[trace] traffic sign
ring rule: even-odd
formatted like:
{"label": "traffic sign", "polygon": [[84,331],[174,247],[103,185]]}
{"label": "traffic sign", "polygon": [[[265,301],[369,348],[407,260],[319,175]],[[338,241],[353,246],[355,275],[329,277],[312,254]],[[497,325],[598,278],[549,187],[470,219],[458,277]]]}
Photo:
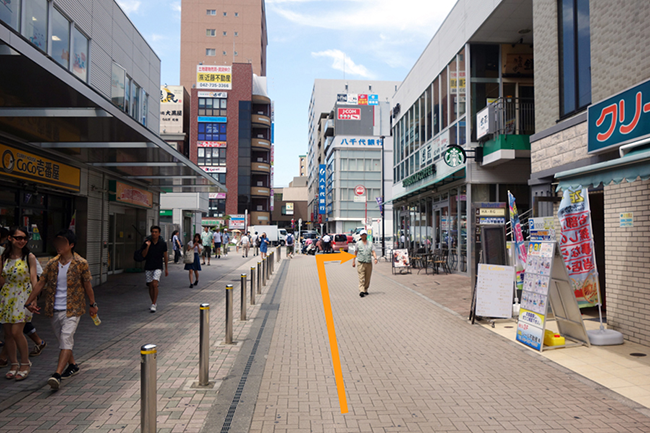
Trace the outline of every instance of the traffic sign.
{"label": "traffic sign", "polygon": [[366,191],[364,186],[360,185],[359,185],[355,187],[354,192],[356,196],[364,196]]}

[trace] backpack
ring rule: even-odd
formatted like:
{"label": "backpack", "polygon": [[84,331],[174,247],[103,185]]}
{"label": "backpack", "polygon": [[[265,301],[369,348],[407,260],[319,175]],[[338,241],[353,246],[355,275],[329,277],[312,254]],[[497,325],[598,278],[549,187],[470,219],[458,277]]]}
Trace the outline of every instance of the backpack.
{"label": "backpack", "polygon": [[294,238],[293,240],[293,236],[292,234],[288,234],[286,238],[286,241],[287,245],[293,244]]}

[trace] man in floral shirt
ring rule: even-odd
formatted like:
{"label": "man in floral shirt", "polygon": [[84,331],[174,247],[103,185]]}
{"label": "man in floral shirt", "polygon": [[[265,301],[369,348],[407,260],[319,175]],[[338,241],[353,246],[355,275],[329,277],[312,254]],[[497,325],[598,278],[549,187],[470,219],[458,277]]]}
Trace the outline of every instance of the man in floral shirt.
{"label": "man in floral shirt", "polygon": [[97,315],[98,310],[91,283],[91,276],[87,261],[73,251],[76,244],[76,235],[70,230],[63,230],[57,234],[53,242],[58,254],[46,266],[40,279],[33,289],[32,293],[25,305],[32,312],[37,313],[41,310],[36,305],[36,299],[42,290],[44,294],[45,306],[45,315],[52,318],[52,326],[59,343],[60,352],[56,372],[49,378],[48,383],[52,389],[59,389],[61,380],[79,373],[79,369],[73,357],[74,335],[81,317],[85,312],[85,299],[87,295],[90,305],[89,312],[91,316]]}

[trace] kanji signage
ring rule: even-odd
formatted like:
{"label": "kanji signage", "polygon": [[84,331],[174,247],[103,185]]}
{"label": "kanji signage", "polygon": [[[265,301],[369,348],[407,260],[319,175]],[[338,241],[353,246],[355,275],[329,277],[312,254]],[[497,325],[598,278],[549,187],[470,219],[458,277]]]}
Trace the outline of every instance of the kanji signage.
{"label": "kanji signage", "polygon": [[165,85],[161,87],[160,114],[160,132],[169,134],[178,133],[182,133],[183,129],[183,96],[184,88],[181,86],[169,86]]}
{"label": "kanji signage", "polygon": [[650,80],[593,105],[588,108],[588,151],[592,153],[604,151],[641,138],[650,135]]}
{"label": "kanji signage", "polygon": [[595,306],[598,301],[599,280],[596,265],[593,237],[591,223],[590,210],[587,189],[565,189],[558,213],[561,226],[561,239],[559,243],[560,251],[568,272],[574,292],[580,308]]}
{"label": "kanji signage", "polygon": [[197,80],[196,89],[208,89],[227,90],[232,89],[232,66],[201,65],[197,65]]}
{"label": "kanji signage", "polygon": [[357,108],[338,108],[338,120],[361,120],[361,109]]}
{"label": "kanji signage", "polygon": [[319,176],[318,199],[318,207],[319,221],[321,215],[326,213],[326,164],[319,164]]}
{"label": "kanji signage", "polygon": [[109,200],[145,208],[153,208],[153,195],[151,192],[116,181],[109,181]]}
{"label": "kanji signage", "polygon": [[340,136],[336,136],[332,142],[333,148],[345,146],[382,146],[383,142],[381,138],[377,137],[362,137]]}
{"label": "kanji signage", "polygon": [[2,156],[2,169],[0,173],[6,176],[57,187],[76,192],[80,191],[80,169],[30,153],[0,144],[0,153]]}

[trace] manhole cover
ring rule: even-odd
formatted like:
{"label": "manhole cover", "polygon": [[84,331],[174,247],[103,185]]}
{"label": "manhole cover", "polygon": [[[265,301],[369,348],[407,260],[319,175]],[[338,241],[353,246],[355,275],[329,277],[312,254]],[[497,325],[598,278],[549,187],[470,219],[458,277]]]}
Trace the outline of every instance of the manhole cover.
{"label": "manhole cover", "polygon": [[639,357],[643,357],[648,356],[644,353],[631,353],[630,356]]}

